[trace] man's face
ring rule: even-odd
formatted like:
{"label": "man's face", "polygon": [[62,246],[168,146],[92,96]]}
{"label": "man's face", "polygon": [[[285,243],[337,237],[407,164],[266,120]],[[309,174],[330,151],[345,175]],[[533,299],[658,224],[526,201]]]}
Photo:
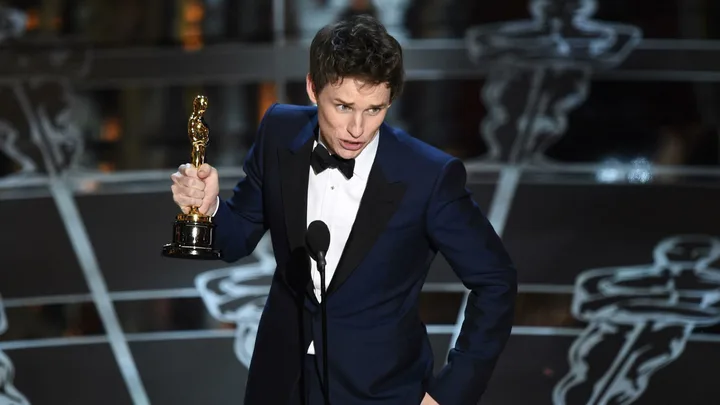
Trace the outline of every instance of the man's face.
{"label": "man's face", "polygon": [[352,78],[345,78],[337,83],[327,85],[316,95],[311,81],[308,75],[306,86],[307,92],[312,102],[318,105],[318,119],[321,137],[330,152],[344,158],[349,159],[357,157],[372,140],[375,136],[387,113],[387,109],[390,105],[390,89],[386,84],[374,85],[369,85],[358,79]]}

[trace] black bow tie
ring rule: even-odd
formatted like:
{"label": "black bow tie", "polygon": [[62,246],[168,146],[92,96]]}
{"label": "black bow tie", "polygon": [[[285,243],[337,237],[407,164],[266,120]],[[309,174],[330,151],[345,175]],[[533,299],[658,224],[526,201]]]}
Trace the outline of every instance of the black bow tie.
{"label": "black bow tie", "polygon": [[344,159],[336,155],[330,155],[326,148],[319,144],[318,144],[312,152],[311,161],[311,165],[316,174],[318,174],[328,168],[336,168],[348,179],[352,178],[354,169],[355,159]]}

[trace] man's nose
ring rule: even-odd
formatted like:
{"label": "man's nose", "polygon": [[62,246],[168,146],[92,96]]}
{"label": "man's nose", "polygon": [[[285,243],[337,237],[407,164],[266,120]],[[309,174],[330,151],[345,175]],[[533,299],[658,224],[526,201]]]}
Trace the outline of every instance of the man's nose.
{"label": "man's nose", "polygon": [[348,133],[354,138],[358,138],[362,136],[364,131],[364,121],[362,115],[354,116],[347,128]]}

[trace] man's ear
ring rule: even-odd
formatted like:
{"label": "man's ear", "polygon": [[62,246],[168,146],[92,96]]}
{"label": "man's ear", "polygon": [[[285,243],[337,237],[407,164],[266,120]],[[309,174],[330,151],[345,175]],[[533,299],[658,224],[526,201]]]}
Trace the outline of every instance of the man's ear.
{"label": "man's ear", "polygon": [[309,98],[312,103],[317,105],[317,98],[315,92],[315,87],[312,81],[310,74],[308,73],[306,77],[306,91]]}

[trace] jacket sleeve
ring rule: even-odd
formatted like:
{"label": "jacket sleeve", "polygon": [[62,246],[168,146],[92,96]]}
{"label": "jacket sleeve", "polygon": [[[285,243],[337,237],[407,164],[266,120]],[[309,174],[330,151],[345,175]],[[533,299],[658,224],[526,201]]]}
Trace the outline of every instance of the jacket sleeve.
{"label": "jacket sleeve", "polygon": [[232,196],[228,200],[221,199],[213,220],[216,226],[215,231],[215,248],[222,251],[222,261],[231,262],[236,261],[251,254],[266,231],[267,227],[263,210],[263,176],[264,154],[267,135],[266,130],[268,121],[276,104],[274,104],[266,112],[259,126],[257,138],[247,154],[243,166],[245,176],[234,187]]}
{"label": "jacket sleeve", "polygon": [[451,159],[445,166],[437,181],[428,207],[427,228],[433,245],[442,253],[464,285],[471,291],[464,311],[465,319],[455,346],[450,350],[447,363],[429,387],[428,392],[440,405],[476,405],[484,392],[499,356],[503,350],[510,334],[514,318],[514,309],[517,290],[516,270],[498,235],[472,198],[465,185],[467,175],[463,165],[458,159]]}

